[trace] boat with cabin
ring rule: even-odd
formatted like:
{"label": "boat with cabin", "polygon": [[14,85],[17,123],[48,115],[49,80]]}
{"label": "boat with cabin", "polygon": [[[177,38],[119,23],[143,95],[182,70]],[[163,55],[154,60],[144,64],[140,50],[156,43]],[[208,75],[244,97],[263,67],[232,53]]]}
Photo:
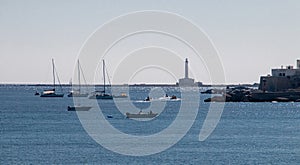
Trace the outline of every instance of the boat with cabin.
{"label": "boat with cabin", "polygon": [[130,113],[128,112],[124,115],[126,115],[126,118],[153,118],[157,116],[158,114],[159,113],[155,113],[151,111],[147,113],[145,113],[141,111],[138,113]]}

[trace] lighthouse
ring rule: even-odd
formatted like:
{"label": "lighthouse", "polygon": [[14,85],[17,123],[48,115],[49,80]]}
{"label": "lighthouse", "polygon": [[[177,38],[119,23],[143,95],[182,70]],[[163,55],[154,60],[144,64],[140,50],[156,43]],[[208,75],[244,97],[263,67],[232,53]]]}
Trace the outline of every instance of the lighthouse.
{"label": "lighthouse", "polygon": [[185,64],[185,78],[188,78],[188,59],[186,57]]}
{"label": "lighthouse", "polygon": [[180,79],[179,78],[179,83],[178,83],[180,87],[191,87],[196,85],[194,81],[194,79],[189,78],[188,73],[188,58],[186,58],[185,61],[185,67],[184,78]]}

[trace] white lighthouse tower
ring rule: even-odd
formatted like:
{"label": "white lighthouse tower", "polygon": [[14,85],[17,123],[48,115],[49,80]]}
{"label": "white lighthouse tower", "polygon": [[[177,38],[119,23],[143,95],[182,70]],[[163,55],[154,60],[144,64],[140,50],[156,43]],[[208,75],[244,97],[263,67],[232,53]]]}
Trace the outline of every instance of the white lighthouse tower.
{"label": "white lighthouse tower", "polygon": [[186,57],[185,64],[185,78],[188,78],[188,59]]}
{"label": "white lighthouse tower", "polygon": [[194,79],[189,78],[188,75],[188,60],[186,57],[185,64],[185,77],[181,79],[179,79],[179,86],[182,87],[191,87],[196,85],[194,81]]}

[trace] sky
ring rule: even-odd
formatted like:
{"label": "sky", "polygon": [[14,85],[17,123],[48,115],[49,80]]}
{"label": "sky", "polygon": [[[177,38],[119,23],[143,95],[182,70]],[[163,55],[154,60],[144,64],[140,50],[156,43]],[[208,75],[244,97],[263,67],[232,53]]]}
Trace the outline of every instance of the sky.
{"label": "sky", "polygon": [[[80,49],[92,34],[102,25],[118,16],[131,12],[147,10],[165,11],[178,14],[194,23],[204,31],[213,43],[219,54],[225,74],[227,84],[238,84],[259,82],[259,76],[270,74],[270,69],[288,65],[295,65],[296,59],[300,59],[300,1],[294,0],[242,0],[178,1],[159,0],[155,1],[131,0],[127,1],[103,0],[96,1],[90,0],[86,1],[82,0],[73,1],[45,0],[41,1],[35,0],[0,0],[0,83],[52,83],[51,59],[54,58],[61,83],[69,83],[73,73]],[[147,68],[130,78],[130,83],[174,83],[178,77],[174,78],[158,69],[151,69]],[[197,81],[201,81],[205,83],[211,83],[206,75],[194,75]],[[183,67],[183,61],[181,66],[177,67],[176,74],[184,76]],[[111,61],[107,61],[108,66],[118,65]],[[190,61],[191,66],[196,64]],[[120,84],[129,82],[116,82]],[[165,76],[156,77],[161,74]],[[114,72],[112,68],[109,72]]]}

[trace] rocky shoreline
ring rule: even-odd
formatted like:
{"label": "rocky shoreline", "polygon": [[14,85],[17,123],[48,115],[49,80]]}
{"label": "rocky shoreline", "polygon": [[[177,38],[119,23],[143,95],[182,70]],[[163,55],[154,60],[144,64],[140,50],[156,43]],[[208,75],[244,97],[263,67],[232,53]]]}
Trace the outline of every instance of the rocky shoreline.
{"label": "rocky shoreline", "polygon": [[278,92],[264,92],[260,90],[248,88],[246,87],[240,87],[238,88],[229,88],[225,90],[227,91],[223,93],[219,96],[215,96],[204,100],[204,102],[300,102],[300,90],[290,90]]}

